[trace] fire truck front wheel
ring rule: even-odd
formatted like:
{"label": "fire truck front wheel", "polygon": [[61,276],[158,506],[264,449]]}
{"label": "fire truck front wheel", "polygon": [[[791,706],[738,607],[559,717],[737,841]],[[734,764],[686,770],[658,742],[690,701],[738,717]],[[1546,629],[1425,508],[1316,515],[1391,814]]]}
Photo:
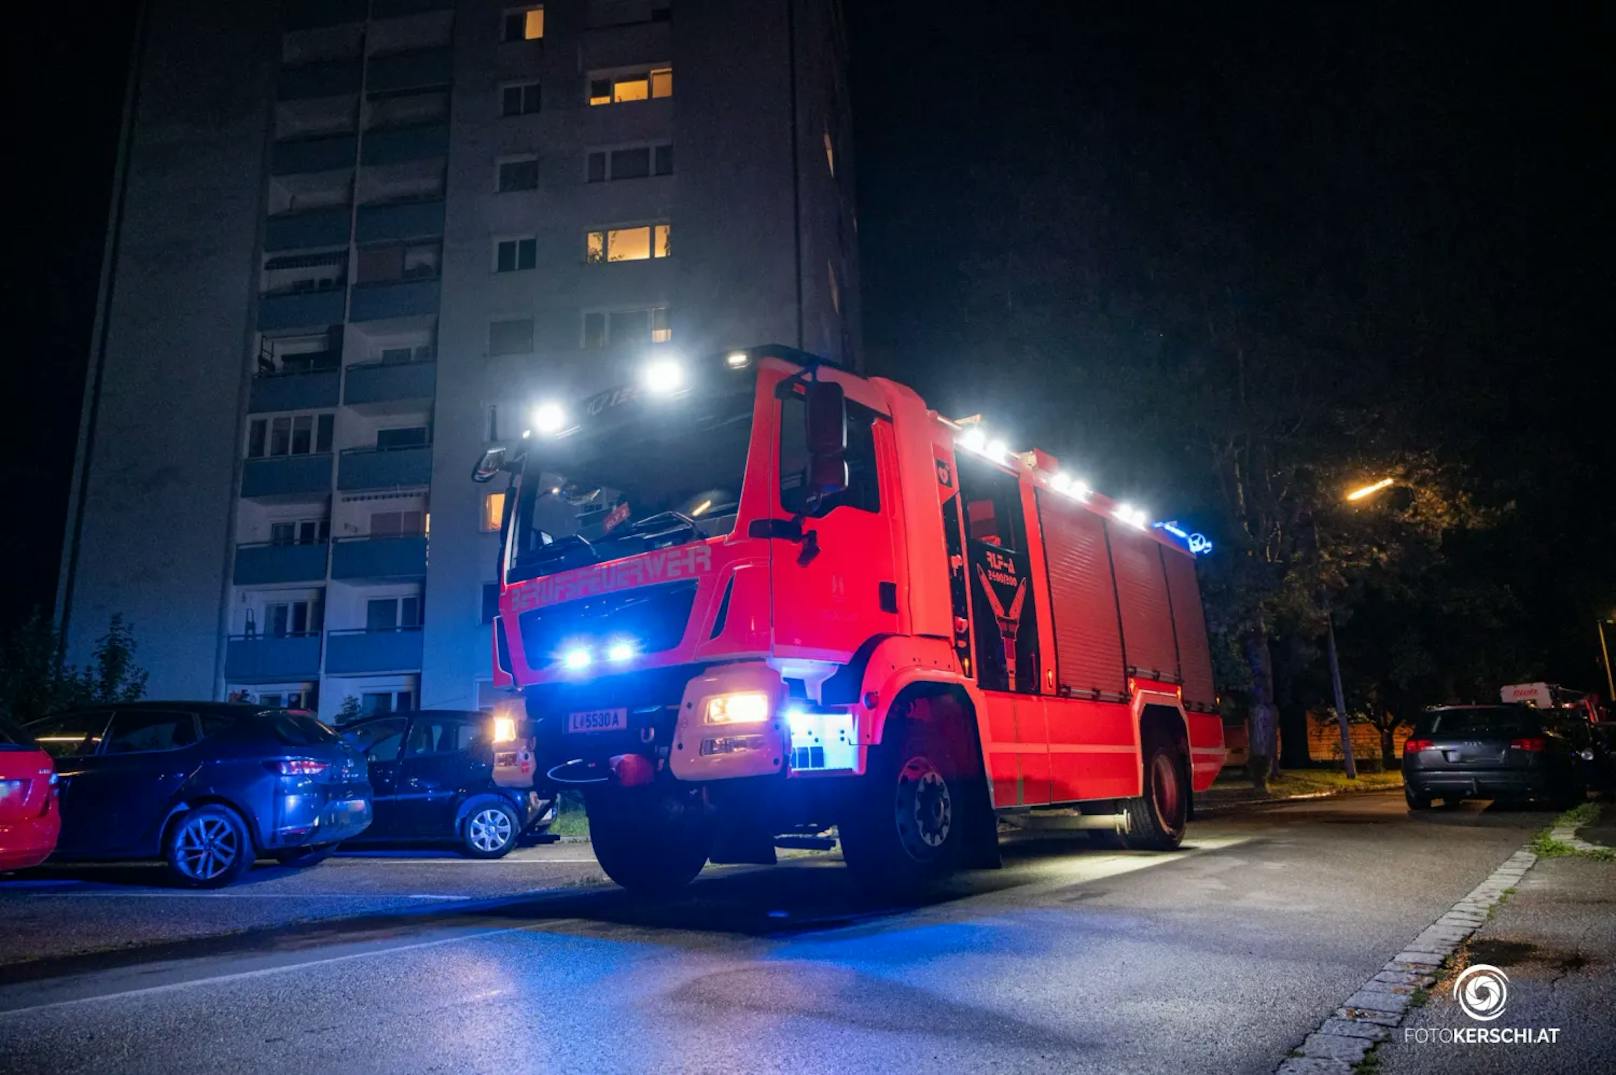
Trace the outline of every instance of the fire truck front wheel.
{"label": "fire truck front wheel", "polygon": [[1138,798],[1126,800],[1127,830],[1123,841],[1128,848],[1148,850],[1173,850],[1180,846],[1186,829],[1189,797],[1188,771],[1185,753],[1180,744],[1159,735],[1147,739],[1144,762],[1144,795]]}
{"label": "fire truck front wheel", "polygon": [[653,895],[670,893],[682,888],[697,876],[707,861],[711,836],[700,799],[693,792],[668,790],[655,786],[631,789],[601,789],[585,796],[592,848],[602,868],[612,880],[627,890]]}
{"label": "fire truck front wheel", "polygon": [[969,799],[958,743],[932,720],[903,720],[880,746],[871,749],[869,769],[838,828],[844,857],[860,884],[871,891],[892,895],[914,894],[949,873],[959,864],[966,831]]}

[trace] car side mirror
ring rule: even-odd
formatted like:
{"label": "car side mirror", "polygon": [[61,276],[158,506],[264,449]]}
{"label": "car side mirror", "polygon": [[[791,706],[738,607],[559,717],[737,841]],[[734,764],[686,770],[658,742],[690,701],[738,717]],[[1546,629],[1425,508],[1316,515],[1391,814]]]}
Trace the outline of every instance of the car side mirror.
{"label": "car side mirror", "polygon": [[846,444],[847,409],[844,390],[840,384],[827,381],[810,381],[805,386],[805,438],[809,456],[807,480],[809,494],[816,498],[833,496],[847,490],[848,476],[845,456]]}
{"label": "car side mirror", "polygon": [[507,449],[501,445],[485,449],[472,472],[472,480],[477,483],[482,484],[488,483],[504,469],[506,465]]}

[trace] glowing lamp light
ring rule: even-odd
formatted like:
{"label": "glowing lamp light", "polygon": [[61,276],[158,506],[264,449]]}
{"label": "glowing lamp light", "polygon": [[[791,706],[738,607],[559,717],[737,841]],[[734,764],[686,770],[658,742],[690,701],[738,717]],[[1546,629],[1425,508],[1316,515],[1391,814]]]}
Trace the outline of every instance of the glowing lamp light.
{"label": "glowing lamp light", "polygon": [[705,709],[705,722],[711,724],[728,724],[761,723],[769,719],[770,700],[767,693],[760,691],[741,691],[717,695],[708,699]]}
{"label": "glowing lamp light", "polygon": [[1353,490],[1346,495],[1347,501],[1359,501],[1387,488],[1394,484],[1394,478],[1387,477]]}
{"label": "glowing lamp light", "polygon": [[732,369],[741,369],[748,365],[750,361],[750,357],[746,352],[740,351],[730,352],[726,357],[726,365]]}
{"label": "glowing lamp light", "polygon": [[1144,529],[1147,524],[1147,513],[1143,510],[1125,502],[1116,506],[1113,513],[1118,520],[1140,529]]}
{"label": "glowing lamp light", "polygon": [[667,359],[658,359],[647,364],[642,375],[644,386],[650,391],[657,394],[671,394],[683,387],[685,382],[684,370],[677,362]]}
{"label": "glowing lamp light", "polygon": [[1091,491],[1085,482],[1073,478],[1064,472],[1059,472],[1050,479],[1051,488],[1057,492],[1070,497],[1081,500],[1086,499]]}
{"label": "glowing lamp light", "polygon": [[633,660],[638,653],[638,646],[632,639],[618,639],[611,642],[608,647],[606,653],[607,660],[612,663],[621,664]]}
{"label": "glowing lamp light", "polygon": [[960,444],[968,450],[978,453],[982,453],[988,444],[985,432],[979,427],[972,426],[965,431],[960,437]]}
{"label": "glowing lamp light", "polygon": [[567,416],[565,411],[557,402],[543,402],[535,408],[532,415],[532,423],[535,430],[543,435],[553,436],[563,431],[567,425]]}
{"label": "glowing lamp light", "polygon": [[513,742],[516,738],[516,722],[514,718],[509,716],[494,716],[492,723],[492,732],[491,739],[494,744]]}
{"label": "glowing lamp light", "polygon": [[591,665],[593,658],[591,651],[586,646],[575,646],[567,649],[563,652],[561,658],[563,666],[567,669],[573,671],[579,671],[587,668]]}
{"label": "glowing lamp light", "polygon": [[995,438],[986,445],[985,453],[991,458],[997,461],[1001,461],[1009,454],[1009,448],[1005,441],[1001,439]]}

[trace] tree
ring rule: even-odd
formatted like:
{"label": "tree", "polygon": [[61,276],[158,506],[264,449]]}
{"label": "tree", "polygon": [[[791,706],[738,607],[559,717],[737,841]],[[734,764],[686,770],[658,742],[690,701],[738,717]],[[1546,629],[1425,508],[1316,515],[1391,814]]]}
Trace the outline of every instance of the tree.
{"label": "tree", "polygon": [[341,725],[357,719],[362,715],[361,700],[352,694],[345,696],[336,715],[337,723]]}
{"label": "tree", "polygon": [[0,712],[21,724],[73,706],[138,700],[145,694],[148,673],[137,664],[134,634],[120,613],[112,615],[106,632],[97,642],[90,662],[80,669],[66,662],[64,638],[47,617],[37,610],[0,644]]}

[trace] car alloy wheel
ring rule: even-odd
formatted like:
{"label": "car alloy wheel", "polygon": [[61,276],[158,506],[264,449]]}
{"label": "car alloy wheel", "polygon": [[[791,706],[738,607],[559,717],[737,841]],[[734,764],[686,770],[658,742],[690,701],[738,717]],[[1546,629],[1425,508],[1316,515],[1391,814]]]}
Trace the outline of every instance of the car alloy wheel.
{"label": "car alloy wheel", "polygon": [[478,811],[470,817],[467,823],[467,839],[471,846],[480,852],[494,853],[508,845],[514,836],[514,828],[509,815],[505,810],[495,807],[489,807]]}
{"label": "car alloy wheel", "polygon": [[216,815],[201,815],[186,820],[177,836],[175,862],[177,869],[188,879],[202,883],[214,880],[231,869],[243,851],[238,830],[225,819]]}

